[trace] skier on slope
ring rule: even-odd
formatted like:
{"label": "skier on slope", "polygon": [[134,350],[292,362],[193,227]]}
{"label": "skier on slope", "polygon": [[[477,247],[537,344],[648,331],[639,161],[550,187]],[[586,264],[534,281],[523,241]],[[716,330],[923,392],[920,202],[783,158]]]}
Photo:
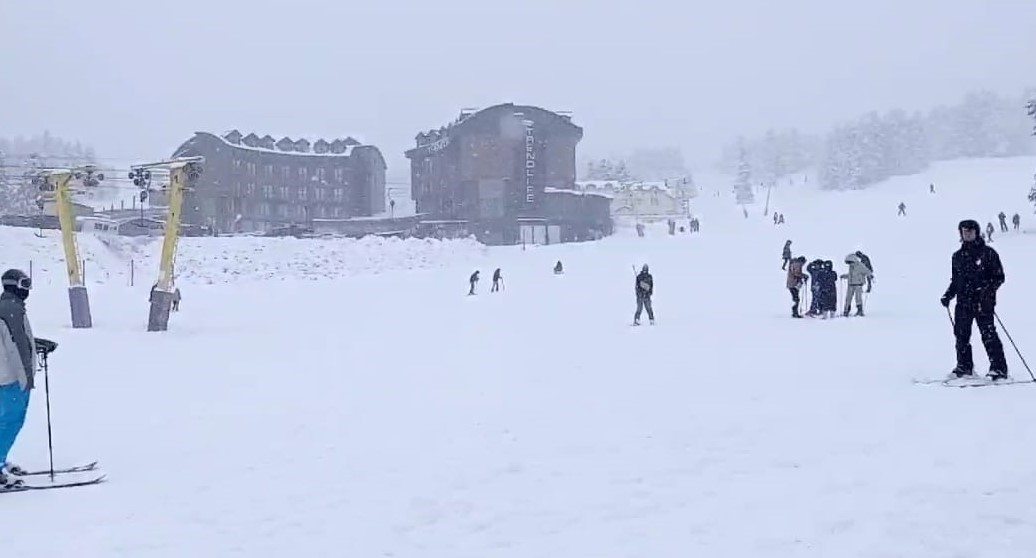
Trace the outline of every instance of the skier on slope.
{"label": "skier on slope", "polygon": [[1014,230],[1018,231],[1020,224],[1020,215],[1016,213],[1017,214],[1014,214],[1012,218],[1012,222]]}
{"label": "skier on slope", "polygon": [[823,318],[833,318],[837,310],[837,289],[838,275],[833,268],[833,262],[830,260],[825,260],[819,274],[813,276],[813,281],[819,284],[819,293],[821,301],[818,307]]}
{"label": "skier on slope", "polygon": [[469,278],[470,289],[468,295],[475,295],[475,289],[477,284],[479,280],[479,270],[476,270]]}
{"label": "skier on slope", "polygon": [[864,316],[863,301],[863,288],[868,279],[872,277],[872,273],[855,253],[851,253],[845,257],[845,263],[849,265],[849,271],[840,277],[848,280],[848,289],[846,294],[846,298],[843,310],[843,316],[848,317],[853,300],[855,300],[857,310],[855,315],[860,317]]}
{"label": "skier on slope", "polygon": [[800,256],[791,260],[788,267],[786,281],[786,286],[790,292],[793,301],[792,314],[792,318],[802,318],[799,312],[800,298],[800,287],[807,281],[807,276],[803,273],[802,268],[806,261],[806,257]]}
{"label": "skier on slope", "polygon": [[898,212],[897,216],[900,215],[905,216],[906,214],[905,212],[906,206],[904,202],[901,202],[898,207]]}
{"label": "skier on slope", "polygon": [[0,488],[15,486],[22,483],[8,475],[21,473],[21,468],[8,462],[8,455],[24,423],[35,376],[37,347],[27,315],[25,304],[32,286],[31,280],[22,270],[10,269],[0,276],[4,292],[0,295]]}
{"label": "skier on slope", "polygon": [[492,279],[492,283],[491,292],[496,292],[500,290],[500,283],[502,279],[501,268],[496,268],[493,275]]}
{"label": "skier on slope", "polygon": [[871,292],[872,288],[873,277],[874,269],[871,262],[870,258],[866,254],[858,250],[854,253],[867,268],[871,272],[871,276],[867,277],[867,284],[866,291],[867,293]]}
{"label": "skier on slope", "polygon": [[993,243],[993,236],[995,229],[992,223],[988,221],[986,229],[986,238],[989,243]]}
{"label": "skier on slope", "polygon": [[1006,221],[1007,215],[1002,211],[998,214],[998,218],[1001,232],[1008,232],[1009,228]]}
{"label": "skier on slope", "polygon": [[1005,281],[1005,275],[998,253],[979,238],[980,225],[975,220],[962,220],[958,227],[962,244],[960,249],[953,253],[951,260],[951,282],[940,301],[944,307],[949,307],[950,301],[956,298],[957,302],[954,311],[954,332],[956,340],[956,366],[951,374],[956,377],[973,377],[974,366],[970,341],[973,321],[977,323],[990,364],[989,378],[994,381],[1008,378],[1008,369],[1003,347],[996,330],[994,322],[997,291]]}
{"label": "skier on slope", "polygon": [[640,325],[640,319],[642,310],[646,309],[650,324],[654,324],[655,321],[651,299],[653,292],[653,278],[649,271],[649,266],[644,264],[640,272],[635,279],[635,290],[637,305],[634,317],[634,325]]}
{"label": "skier on slope", "polygon": [[818,279],[821,275],[823,271],[823,260],[817,259],[809,263],[806,268],[807,273],[811,280],[810,289],[811,296],[810,307],[806,316],[817,316],[820,312],[821,296],[820,291],[821,283]]}
{"label": "skier on slope", "polygon": [[792,258],[792,253],[791,248],[792,240],[787,240],[784,246],[782,253],[783,264],[782,265],[782,270],[786,270],[788,265]]}

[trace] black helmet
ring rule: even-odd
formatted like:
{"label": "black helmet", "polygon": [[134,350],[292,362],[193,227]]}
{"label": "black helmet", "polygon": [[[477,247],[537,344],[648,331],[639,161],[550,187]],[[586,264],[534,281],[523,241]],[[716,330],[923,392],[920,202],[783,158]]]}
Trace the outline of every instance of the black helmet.
{"label": "black helmet", "polygon": [[4,291],[14,293],[24,300],[28,295],[32,287],[32,281],[30,277],[22,271],[18,269],[9,269],[3,273],[0,277]]}
{"label": "black helmet", "polygon": [[981,231],[981,227],[977,221],[971,219],[961,220],[958,226],[958,230],[962,231],[966,229],[975,231],[977,233]]}

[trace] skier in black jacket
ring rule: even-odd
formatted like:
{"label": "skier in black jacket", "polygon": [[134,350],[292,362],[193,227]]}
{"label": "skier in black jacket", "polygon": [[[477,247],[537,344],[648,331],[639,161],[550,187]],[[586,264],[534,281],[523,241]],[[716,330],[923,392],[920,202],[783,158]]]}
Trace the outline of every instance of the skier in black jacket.
{"label": "skier in black jacket", "polygon": [[642,310],[646,309],[651,325],[655,322],[651,300],[653,293],[653,278],[649,271],[648,265],[644,264],[640,272],[636,277],[635,282],[635,290],[637,302],[637,306],[634,318],[634,325],[639,325]]}
{"label": "skier in black jacket", "polygon": [[972,320],[977,323],[990,364],[989,378],[994,381],[1007,378],[1008,370],[1002,343],[998,336],[994,323],[996,299],[996,292],[1005,281],[1005,275],[998,253],[980,238],[980,225],[974,220],[960,221],[959,228],[962,244],[961,248],[953,254],[951,282],[941,300],[942,305],[948,308],[950,301],[956,297],[954,333],[956,338],[956,354],[957,364],[952,373],[957,377],[972,377],[974,367],[971,344]]}

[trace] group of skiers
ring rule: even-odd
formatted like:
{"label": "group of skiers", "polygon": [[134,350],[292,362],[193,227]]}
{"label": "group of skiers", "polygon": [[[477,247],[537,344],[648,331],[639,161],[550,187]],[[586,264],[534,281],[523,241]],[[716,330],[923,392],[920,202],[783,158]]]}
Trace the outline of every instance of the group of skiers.
{"label": "group of skiers", "polygon": [[802,302],[800,293],[806,285],[810,285],[811,302],[806,316],[828,318],[834,317],[837,310],[837,285],[839,278],[847,280],[847,290],[842,315],[848,318],[854,302],[857,316],[864,316],[864,291],[869,293],[872,287],[874,274],[870,258],[860,251],[848,254],[844,260],[848,267],[847,273],[839,275],[834,269],[834,263],[830,260],[815,259],[806,266],[807,259],[803,256],[792,258],[791,253],[791,241],[787,240],[783,255],[784,263],[782,270],[787,269],[786,286],[792,297],[792,318],[804,318],[800,310]]}

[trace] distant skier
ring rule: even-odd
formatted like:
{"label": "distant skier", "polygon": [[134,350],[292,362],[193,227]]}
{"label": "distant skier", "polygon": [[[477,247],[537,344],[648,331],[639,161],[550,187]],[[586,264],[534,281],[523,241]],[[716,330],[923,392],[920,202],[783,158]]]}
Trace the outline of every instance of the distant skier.
{"label": "distant skier", "polygon": [[872,274],[867,278],[867,284],[866,291],[867,293],[871,292],[872,288],[873,277],[874,269],[871,262],[870,258],[866,254],[858,250],[854,253]]}
{"label": "distant skier", "polygon": [[648,265],[644,264],[640,272],[635,279],[635,290],[637,305],[634,317],[634,325],[640,325],[640,319],[642,311],[646,309],[650,324],[654,325],[655,321],[652,305],[651,298],[653,294],[653,278],[649,271]]}
{"label": "distant skier", "polygon": [[776,225],[778,224],[778,214],[779,213],[775,212],[773,214],[773,224]]}
{"label": "distant skier", "polygon": [[783,214],[784,213],[780,213],[778,219],[778,224],[784,224],[785,222],[785,218]]}
{"label": "distant skier", "polygon": [[0,487],[9,487],[22,483],[9,477],[9,473],[18,473],[20,468],[8,462],[7,457],[21,430],[25,420],[36,369],[36,343],[26,311],[26,301],[32,287],[32,280],[19,269],[9,269],[0,276],[3,291],[0,295]]}
{"label": "distant skier", "polygon": [[988,221],[986,229],[986,239],[989,243],[993,243],[993,236],[995,229],[992,223]]}
{"label": "distant skier", "polygon": [[1006,219],[1006,215],[1002,210],[998,215],[999,224],[1000,226],[1001,232],[1008,232],[1009,230]]}
{"label": "distant skier", "polygon": [[901,202],[898,207],[898,212],[897,216],[901,215],[904,216],[906,215],[905,211],[906,207],[905,203]]}
{"label": "distant skier", "polygon": [[979,238],[980,225],[975,220],[962,220],[958,227],[962,244],[961,248],[953,253],[951,260],[951,282],[941,299],[942,306],[947,307],[955,297],[957,301],[954,311],[954,332],[956,340],[956,366],[951,374],[957,377],[974,375],[974,366],[970,341],[973,321],[977,323],[990,364],[989,378],[994,381],[1007,378],[1008,370],[1003,347],[996,330],[994,322],[997,291],[1005,281],[1005,275],[998,253]]}
{"label": "distant skier", "polygon": [[800,288],[807,281],[807,276],[803,273],[802,268],[806,261],[805,257],[801,256],[791,260],[788,267],[786,281],[786,286],[790,292],[793,301],[792,314],[792,318],[802,318],[799,312],[800,298]]}
{"label": "distant skier", "polygon": [[477,269],[469,278],[470,289],[468,295],[475,295],[475,289],[477,284],[479,280],[479,273],[480,273]]}
{"label": "distant skier", "polygon": [[820,259],[816,259],[807,265],[806,271],[810,279],[810,291],[811,297],[810,306],[806,316],[815,316],[820,313],[821,297],[820,289],[821,283],[819,279],[823,272],[823,266],[824,262]]}
{"label": "distant skier", "polygon": [[179,288],[177,287],[174,291],[172,299],[172,311],[177,312],[179,311],[179,309],[181,298],[181,293]]}
{"label": "distant skier", "polygon": [[820,284],[819,293],[821,301],[818,307],[823,318],[833,318],[837,310],[837,289],[838,275],[833,268],[833,262],[825,259],[818,277],[814,274],[813,281]]}
{"label": "distant skier", "polygon": [[845,302],[843,310],[843,316],[848,317],[850,312],[852,302],[855,300],[857,310],[855,316],[864,316],[863,301],[863,287],[872,275],[871,271],[863,263],[859,257],[854,252],[845,257],[845,263],[849,265],[848,273],[842,275],[841,278],[847,279],[848,285]]}
{"label": "distant skier", "polygon": [[1017,213],[1013,215],[1012,220],[1013,227],[1016,232],[1019,229],[1020,225],[1020,217]]}
{"label": "distant skier", "polygon": [[936,194],[934,184],[933,182],[931,185],[930,183],[930,193],[932,194]]}
{"label": "distant skier", "polygon": [[786,269],[792,258],[792,253],[791,248],[792,240],[787,240],[784,246],[782,253],[783,264],[782,265],[782,270]]}
{"label": "distant skier", "polygon": [[563,274],[563,268],[562,263],[559,259],[553,269],[555,275],[558,275]]}
{"label": "distant skier", "polygon": [[492,283],[491,292],[495,292],[499,291],[502,279],[501,268],[496,268],[493,275],[492,279]]}

